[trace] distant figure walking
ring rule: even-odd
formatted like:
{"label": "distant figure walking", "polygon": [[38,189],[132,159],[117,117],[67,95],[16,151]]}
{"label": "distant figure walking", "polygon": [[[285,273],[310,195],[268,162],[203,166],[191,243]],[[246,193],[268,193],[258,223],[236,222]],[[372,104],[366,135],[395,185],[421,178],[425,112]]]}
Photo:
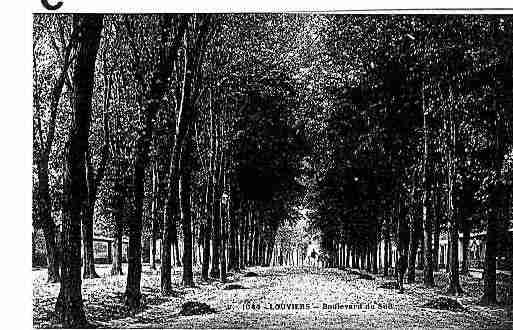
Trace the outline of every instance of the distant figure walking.
{"label": "distant figure walking", "polygon": [[401,254],[398,259],[397,261],[396,270],[399,292],[402,293],[404,292],[404,285],[403,287],[404,275],[406,271],[407,265],[406,255],[402,254]]}
{"label": "distant figure walking", "polygon": [[324,253],[319,253],[317,260],[317,266],[319,267],[320,264],[320,267],[325,267],[327,266],[327,262],[328,258],[326,254]]}
{"label": "distant figure walking", "polygon": [[315,250],[316,249],[313,249],[310,255],[310,262],[314,264],[315,266],[316,264],[316,259],[318,254],[317,253]]}

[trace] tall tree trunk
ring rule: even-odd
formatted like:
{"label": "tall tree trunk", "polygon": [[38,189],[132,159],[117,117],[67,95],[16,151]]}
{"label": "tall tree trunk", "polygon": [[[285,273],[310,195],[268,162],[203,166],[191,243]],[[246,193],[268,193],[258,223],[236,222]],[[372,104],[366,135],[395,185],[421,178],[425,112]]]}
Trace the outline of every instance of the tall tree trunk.
{"label": "tall tree trunk", "polygon": [[497,202],[502,194],[500,190],[502,187],[494,187],[490,197],[490,201],[491,207],[488,215],[486,228],[487,234],[486,238],[485,259],[483,278],[484,282],[483,286],[484,292],[480,300],[481,303],[486,305],[493,304],[497,304],[496,270],[497,270],[496,258],[497,254],[497,225],[500,219],[499,208],[500,203]]}
{"label": "tall tree trunk", "polygon": [[416,262],[418,246],[419,241],[417,237],[416,228],[417,227],[416,222],[415,216],[411,214],[410,223],[410,236],[408,250],[408,259],[407,282],[410,283],[415,283],[415,276]]}
{"label": "tall tree trunk", "polygon": [[258,265],[259,255],[259,249],[260,233],[258,220],[255,216],[254,224],[253,229],[254,227],[254,238],[252,242],[253,245],[252,250],[253,254],[252,255],[252,265]]}
{"label": "tall tree trunk", "polygon": [[91,153],[87,151],[85,170],[86,170],[87,194],[86,202],[83,206],[82,215],[83,245],[84,252],[83,261],[84,268],[83,273],[83,278],[100,278],[95,270],[94,247],[94,225],[93,221],[98,189],[104,177],[106,167],[109,156],[109,135],[108,112],[110,101],[110,91],[112,82],[112,78],[105,77],[105,92],[103,110],[103,129],[104,139],[100,154],[100,160],[96,172],[92,164]]}
{"label": "tall tree trunk", "polygon": [[354,268],[358,268],[356,254],[356,246],[357,245],[353,244],[351,250],[351,267]]}
{"label": "tall tree trunk", "polygon": [[439,204],[438,200],[439,200],[438,194],[439,192],[438,188],[438,184],[436,184],[435,189],[432,193],[433,199],[433,211],[434,215],[432,221],[433,219],[433,253],[432,251],[433,259],[433,271],[439,271],[440,260],[439,256],[440,242],[440,217]]}
{"label": "tall tree trunk", "polygon": [[420,249],[418,259],[418,269],[423,271],[423,282],[426,287],[430,287],[434,285],[433,275],[432,254],[432,223],[429,205],[430,192],[431,186],[430,182],[431,172],[429,157],[429,151],[428,147],[429,133],[426,119],[427,115],[424,102],[424,85],[423,83],[422,90],[423,122],[423,138],[424,146],[422,170],[422,177],[421,181],[422,189],[421,201],[422,205],[422,219],[420,225]]}
{"label": "tall tree trunk", "polygon": [[246,265],[246,247],[245,249],[246,244],[247,224],[247,213],[242,214],[242,222],[239,235],[239,249],[240,269],[244,269]]}
{"label": "tall tree trunk", "polygon": [[208,281],[209,277],[208,273],[209,269],[210,261],[210,255],[211,233],[212,223],[210,215],[208,211],[209,207],[210,195],[209,191],[211,187],[210,177],[209,179],[205,200],[205,209],[206,223],[204,233],[203,250],[202,273],[202,280]]}
{"label": "tall tree trunk", "polygon": [[[176,196],[173,192],[168,192],[163,222],[161,249],[161,293],[164,295],[168,295],[172,293],[171,273],[172,265],[172,245],[176,240],[176,223],[175,225],[176,217]],[[169,184],[167,189],[173,189],[174,184]]]}
{"label": "tall tree trunk", "polygon": [[[395,268],[394,270],[396,274],[398,270],[398,258],[402,256],[407,257],[408,253],[410,232],[409,226],[409,222],[406,215],[408,213],[402,209],[401,203],[399,201],[401,197],[402,197],[400,193],[396,193],[394,200],[395,204],[394,209],[396,215],[397,223],[396,229],[397,231],[398,244],[395,255]],[[390,253],[388,257],[392,258],[392,253]]]}
{"label": "tall tree trunk", "polygon": [[[212,250],[212,266],[210,276],[217,279],[220,278],[220,267],[221,233],[221,228],[220,205],[220,195],[219,186],[220,184],[216,178],[217,182],[214,184],[213,199],[213,216],[212,214],[213,222],[213,227]],[[215,176],[218,177],[218,175]]]}
{"label": "tall tree trunk", "polygon": [[123,258],[122,253],[123,252],[122,247],[123,228],[121,216],[121,210],[120,208],[114,216],[114,222],[115,228],[113,245],[113,249],[112,264],[110,274],[113,275],[123,275],[122,268],[122,262]]}
{"label": "tall tree trunk", "polygon": [[[171,203],[175,204],[175,197],[172,193],[168,193],[164,215],[162,232],[161,251],[161,294],[165,296],[171,294],[172,292],[171,271],[172,267],[172,227],[175,221],[173,211],[176,207],[170,206]],[[169,186],[168,189],[172,189]]]}
{"label": "tall tree trunk", "polygon": [[366,268],[367,272],[371,272],[372,270],[372,243],[368,243],[366,246]]}
{"label": "tall tree trunk", "polygon": [[237,230],[239,218],[235,215],[233,213],[230,217],[231,221],[230,220],[229,230],[230,228],[229,235],[228,258],[229,262],[228,263],[228,270],[237,271],[239,270],[239,264],[237,246]]}
{"label": "tall tree trunk", "polygon": [[[392,246],[391,242],[389,242],[388,249],[388,262],[389,268],[392,268],[393,266],[393,255]],[[393,270],[389,269],[389,274],[392,275],[392,271]]]}
{"label": "tall tree trunk", "polygon": [[221,235],[220,256],[220,274],[221,282],[224,282],[223,283],[227,281],[226,266],[226,235],[225,226],[226,216],[222,216],[221,219]]}
{"label": "tall tree trunk", "polygon": [[272,260],[273,252],[274,254],[275,239],[275,235],[273,234],[271,238],[271,240],[268,245],[267,254],[266,266],[270,266]]}
{"label": "tall tree trunk", "polygon": [[448,236],[450,236],[449,246],[450,256],[450,266],[448,294],[462,294],[463,291],[460,285],[459,276],[459,269],[458,246],[459,237],[458,232],[458,222],[457,217],[461,216],[462,212],[455,207],[455,194],[457,193],[455,188],[456,166],[455,154],[456,142],[456,132],[455,121],[453,117],[452,108],[449,114],[450,149],[448,154],[449,160],[448,164],[449,166],[448,176],[449,182],[448,200],[449,208],[448,231]]}
{"label": "tall tree trunk", "polygon": [[350,263],[351,251],[351,245],[346,243],[346,249],[345,262],[345,266],[349,268],[353,267],[352,266]]}
{"label": "tall tree trunk", "polygon": [[496,115],[494,126],[495,130],[494,135],[494,144],[493,170],[499,182],[497,182],[490,192],[490,210],[487,219],[487,232],[485,258],[484,283],[484,292],[480,303],[487,304],[493,304],[497,302],[496,277],[497,241],[498,228],[504,215],[505,201],[506,197],[505,192],[506,187],[501,181],[505,179],[502,172],[503,164],[507,149],[507,145],[505,140],[507,132],[507,127],[504,123],[511,123],[513,120],[512,115],[513,111],[511,101],[513,92],[510,87],[513,82],[510,74],[513,69],[513,59],[511,47],[512,24],[508,21],[503,26],[504,34],[498,33],[500,21],[497,17],[493,21],[492,43],[498,46],[499,53],[504,62],[504,67],[498,75],[508,72],[501,84],[497,78],[494,88],[494,110]]}
{"label": "tall tree trunk", "polygon": [[152,223],[150,245],[150,265],[151,269],[156,270],[156,250],[158,230],[158,224],[159,222],[157,218],[158,202],[158,174],[157,176],[158,169],[158,165],[156,159],[152,168],[152,177],[153,177],[152,181],[153,185],[152,190],[151,215]]}
{"label": "tall tree trunk", "polygon": [[212,226],[213,230],[212,245],[212,266],[210,276],[217,279],[220,278],[220,263],[221,241],[221,195],[222,191],[221,180],[221,166],[220,143],[219,128],[214,129],[215,140],[213,164],[213,178],[212,201],[213,202],[212,209]]}
{"label": "tall tree trunk", "polygon": [[156,270],[156,266],[157,248],[157,232],[153,229],[157,227],[153,225],[153,219],[152,222],[152,234],[150,240],[150,267],[152,270]]}
{"label": "tall tree trunk", "polygon": [[434,286],[433,264],[432,251],[432,220],[429,213],[429,191],[431,188],[431,184],[430,180],[431,176],[431,168],[429,162],[429,151],[428,147],[429,131],[427,124],[427,110],[425,109],[424,90],[424,83],[422,89],[423,122],[424,129],[423,130],[424,150],[423,157],[423,173],[422,178],[423,192],[422,196],[423,226],[423,264],[424,276],[423,278],[425,287],[430,287]]}
{"label": "tall tree trunk", "polygon": [[[266,262],[266,251],[268,247],[268,244],[267,239],[263,239],[261,244],[260,255],[260,264],[261,266],[265,266]],[[299,263],[299,255],[297,252],[298,251],[296,248],[296,264],[298,265]]]}
{"label": "tall tree trunk", "polygon": [[178,188],[179,190],[178,179],[179,157],[178,153],[179,147],[175,137],[170,164],[170,172],[168,177],[167,196],[163,224],[163,230],[161,248],[161,293],[165,296],[172,294],[172,283],[171,279],[172,263],[172,249],[175,253],[175,259],[179,262],[178,242],[176,224],[179,213],[179,207]]}
{"label": "tall tree trunk", "polygon": [[192,264],[192,232],[191,227],[192,223],[191,210],[191,186],[192,182],[191,178],[192,172],[191,164],[192,160],[192,133],[187,135],[181,162],[180,199],[182,219],[182,228],[184,245],[183,248],[183,257],[182,261],[183,265],[183,271],[182,284],[186,287],[190,287],[194,286]]}
{"label": "tall tree trunk", "polygon": [[96,273],[94,261],[93,229],[93,215],[94,209],[86,203],[82,210],[82,224],[83,246],[84,255],[83,258],[83,278],[86,279],[99,278],[99,275]]}
{"label": "tall tree trunk", "polygon": [[424,261],[424,276],[423,280],[426,287],[430,287],[434,286],[433,262],[432,239],[432,220],[428,216],[428,205],[423,206],[423,211],[424,235],[424,255],[423,253]]}
{"label": "tall tree trunk", "polygon": [[142,262],[141,257],[142,247],[141,243],[142,235],[143,204],[145,192],[144,188],[145,174],[145,170],[149,146],[143,141],[148,138],[145,133],[141,133],[141,137],[138,139],[136,148],[134,182],[134,199],[135,209],[134,214],[130,216],[128,226],[129,232],[128,255],[128,264],[127,281],[125,293],[125,303],[128,308],[133,311],[140,309],[141,297],[142,297],[140,287],[142,267]]}
{"label": "tall tree trunk", "polygon": [[206,218],[206,222],[204,236],[204,240],[203,244],[204,248],[202,268],[202,278],[204,281],[208,281],[209,277],[208,273],[210,264],[211,252],[212,226],[213,226],[212,219],[212,207],[214,184],[213,180],[214,174],[213,175],[214,155],[214,126],[213,122],[212,99],[212,93],[210,90],[209,98],[210,96],[209,105],[209,130],[210,136],[209,151],[207,188],[205,194],[205,209],[204,213]]}
{"label": "tall tree trunk", "polygon": [[[447,233],[447,239],[446,258],[445,271],[446,273],[450,273],[451,261],[451,236],[449,230]],[[447,225],[449,229],[449,222]]]}
{"label": "tall tree trunk", "polygon": [[[265,241],[263,237],[262,236],[260,240],[259,239],[258,254],[258,265],[260,266],[264,266],[265,254]],[[294,253],[294,257],[296,261],[296,256]],[[263,234],[261,235],[263,236]]]}
{"label": "tall tree trunk", "polygon": [[171,238],[173,246],[173,250],[175,254],[175,266],[178,267],[182,267],[182,266],[179,241],[177,229],[176,224],[179,221],[175,221],[172,223]]}
{"label": "tall tree trunk", "polygon": [[364,248],[363,246],[359,246],[357,250],[357,262],[358,268],[362,270],[365,268],[364,252]]}
{"label": "tall tree trunk", "polygon": [[[163,236],[161,246],[161,291],[163,295],[168,295],[172,294],[171,272],[173,265],[173,258],[172,253],[174,253],[174,259],[176,263],[176,266],[181,267],[177,230],[177,223],[180,215],[179,208],[179,195],[178,197],[179,182],[177,178],[174,177],[171,179],[173,183],[168,185],[168,193],[163,224]],[[175,173],[178,174],[178,164],[175,168]]]}
{"label": "tall tree trunk", "polygon": [[[490,209],[488,213],[486,231],[487,229],[485,256],[485,267],[483,275],[484,281],[484,292],[480,302],[483,304],[497,304],[496,274],[497,264],[497,242],[498,226],[500,222],[503,209],[505,196],[503,183],[499,181],[491,188],[489,200]],[[493,169],[498,179],[502,177],[502,168],[506,150],[504,138],[506,134],[504,124],[505,121],[503,117],[506,113],[511,115],[511,104],[509,101],[504,109],[505,113],[503,114],[496,104],[493,104],[496,112],[495,124],[494,149],[494,156]],[[511,71],[511,48],[508,51],[505,61],[509,71]],[[502,98],[511,99],[511,91],[504,91],[505,95],[500,95]],[[506,26],[507,31],[511,34],[511,23]]]}
{"label": "tall tree trunk", "polygon": [[456,216],[454,215],[450,218],[448,226],[449,227],[450,243],[450,259],[448,263],[450,266],[449,281],[449,285],[448,294],[454,294],[458,295],[464,293],[460,285],[459,276],[459,269],[458,246],[458,232]]}
{"label": "tall tree trunk", "polygon": [[[179,108],[180,114],[176,117],[180,119],[176,125],[169,167],[167,194],[165,202],[165,209],[162,230],[161,257],[161,293],[166,296],[172,294],[171,271],[172,264],[171,247],[175,242],[175,251],[178,252],[178,246],[176,236],[176,226],[179,210],[179,200],[178,196],[179,184],[179,152],[181,149],[187,125],[188,124],[186,119],[190,114],[184,115],[182,112],[183,105],[181,103]],[[189,22],[189,15],[183,15],[180,20],[172,45],[168,53],[164,48],[161,54],[164,60],[161,63],[159,70],[162,79],[157,79],[161,84],[160,86],[165,87],[161,82],[168,81],[171,76],[171,69],[176,61],[179,47],[183,41],[186,29]],[[169,31],[172,28],[169,24],[169,17],[163,16],[160,20],[164,20],[163,27],[165,39],[167,40]],[[163,90],[155,90],[160,94],[154,99],[161,99]],[[182,99],[186,92],[185,85],[182,89]],[[185,76],[183,81],[187,80]],[[166,43],[162,42],[163,46]]]}
{"label": "tall tree trunk", "polygon": [[59,270],[59,251],[57,243],[56,226],[51,215],[51,201],[49,193],[48,174],[48,160],[41,160],[41,164],[38,166],[39,194],[38,209],[39,217],[41,218],[43,233],[45,241],[47,265],[47,283],[56,283],[60,281]]}
{"label": "tall tree trunk", "polygon": [[121,159],[115,157],[113,167],[114,165],[113,184],[113,192],[111,208],[112,209],[111,213],[114,224],[114,233],[113,250],[111,270],[111,275],[122,275],[122,249],[123,227],[124,223],[123,218],[124,194],[122,193],[126,192],[126,187],[123,186],[123,170],[121,167]]}
{"label": "tall tree trunk", "polygon": [[346,264],[345,262],[346,250],[345,243],[341,243],[341,248],[340,246],[341,251],[340,260],[340,267],[338,267],[342,269],[348,266]]}
{"label": "tall tree trunk", "polygon": [[226,269],[227,271],[226,256],[226,244],[227,238],[226,234],[227,230],[228,212],[228,196],[224,192],[227,185],[226,170],[227,172],[227,160],[226,153],[223,142],[225,135],[225,129],[224,125],[225,117],[225,109],[223,109],[220,120],[220,130],[218,140],[220,150],[219,173],[218,179],[219,183],[219,203],[220,229],[220,276],[222,283],[226,282],[227,278]]}
{"label": "tall tree trunk", "polygon": [[252,210],[251,205],[250,203],[250,208],[248,220],[247,235],[246,244],[247,254],[246,261],[248,266],[253,266],[252,260],[253,252],[254,230],[254,220],[255,222],[253,208]]}
{"label": "tall tree trunk", "polygon": [[383,270],[383,274],[385,277],[389,275],[389,267],[391,266],[389,263],[389,252],[390,238],[389,227],[389,223],[388,216],[385,220],[383,236],[384,246]]}
{"label": "tall tree trunk", "polygon": [[461,274],[468,275],[469,273],[469,248],[471,227],[471,221],[466,219],[462,219],[463,221],[463,226],[462,253],[462,259]]}
{"label": "tall tree trunk", "polygon": [[419,243],[419,247],[417,259],[418,260],[417,265],[417,269],[420,270],[424,270],[424,240],[423,231]]}
{"label": "tall tree trunk", "polygon": [[363,258],[363,248],[362,246],[358,246],[356,250],[356,264],[358,269],[363,269],[365,266]]}
{"label": "tall tree trunk", "polygon": [[70,130],[70,135],[65,152],[66,158],[63,173],[63,183],[64,191],[63,198],[62,239],[63,253],[61,273],[61,285],[55,308],[56,314],[64,328],[78,328],[86,327],[88,323],[85,316],[81,291],[82,282],[80,265],[81,261],[81,210],[86,197],[84,193],[86,189],[85,156],[88,151],[88,136],[90,123],[92,95],[94,84],[94,69],[103,26],[103,15],[81,14],[73,17],[74,30],[78,31],[77,52],[77,61],[74,69],[73,84],[73,118]]}
{"label": "tall tree trunk", "polygon": [[[195,266],[199,264],[199,260],[198,253],[199,253],[198,249],[199,245],[196,239],[194,238],[199,236],[199,231],[196,225],[193,222],[192,227],[192,237],[191,241],[192,247],[192,253],[193,261],[192,259],[193,266]],[[199,218],[197,213],[194,215],[196,219]],[[192,206],[192,202],[191,200],[191,204]]]}
{"label": "tall tree trunk", "polygon": [[378,245],[377,240],[372,243],[372,272],[373,274],[377,274],[378,272]]}

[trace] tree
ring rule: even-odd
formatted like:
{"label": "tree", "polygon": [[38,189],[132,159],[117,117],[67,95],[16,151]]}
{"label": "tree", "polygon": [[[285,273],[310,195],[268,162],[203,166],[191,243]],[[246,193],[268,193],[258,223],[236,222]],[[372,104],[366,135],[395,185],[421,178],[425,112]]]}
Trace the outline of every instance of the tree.
{"label": "tree", "polygon": [[430,211],[429,200],[432,196],[430,180],[429,180],[431,176],[429,164],[429,148],[428,150],[429,129],[426,118],[428,114],[425,106],[424,89],[423,85],[422,94],[423,127],[424,143],[423,168],[422,180],[423,190],[422,200],[423,226],[424,236],[423,234],[424,244],[424,285],[428,287],[434,286],[433,265],[432,236],[432,221]]}
{"label": "tree", "polygon": [[184,147],[183,156],[181,160],[180,196],[182,220],[182,225],[184,240],[183,257],[182,261],[183,265],[183,275],[182,284],[187,287],[191,287],[194,286],[192,264],[192,231],[191,224],[192,226],[191,211],[191,186],[192,182],[191,177],[192,171],[190,158],[192,155],[192,142],[191,138],[187,138],[187,141]]}
{"label": "tree", "polygon": [[[83,278],[98,278],[95,268],[93,241],[94,226],[93,219],[95,212],[95,206],[98,196],[98,190],[104,178],[109,158],[111,154],[110,145],[110,138],[109,115],[112,95],[113,75],[118,63],[118,57],[115,51],[107,52],[112,48],[116,49],[119,39],[112,31],[116,23],[115,21],[109,24],[107,29],[104,28],[104,37],[100,46],[101,54],[102,72],[98,72],[102,77],[103,97],[102,108],[103,112],[102,117],[102,130],[103,140],[99,152],[99,160],[96,168],[93,163],[92,150],[90,150],[86,156],[87,199],[82,211],[82,229],[83,237],[84,261]],[[114,57],[110,62],[107,57]]]}
{"label": "tree", "polygon": [[86,197],[86,175],[85,171],[86,161],[85,156],[89,150],[88,141],[95,63],[100,41],[103,24],[103,15],[83,14],[78,14],[73,17],[74,30],[77,37],[77,62],[74,69],[73,82],[74,99],[73,106],[73,118],[69,140],[66,147],[66,160],[64,171],[63,229],[62,234],[63,252],[61,274],[61,285],[55,308],[56,313],[64,327],[85,327],[87,323],[83,307],[81,288],[80,264],[81,260],[80,238],[81,210]]}
{"label": "tree", "polygon": [[[62,16],[49,16],[34,16],[42,20],[41,25],[45,23],[44,19],[50,20],[54,18],[55,24],[59,24],[58,37],[50,33],[48,35],[60,61],[62,62],[60,70],[51,88],[49,99],[50,117],[45,137],[42,125],[42,117],[43,99],[41,95],[42,88],[39,87],[39,77],[38,56],[36,56],[37,45],[43,38],[35,28],[34,44],[34,90],[34,137],[35,141],[34,152],[34,159],[37,169],[37,217],[41,225],[45,239],[48,270],[47,282],[56,282],[60,281],[59,270],[59,250],[57,242],[57,232],[55,222],[52,216],[52,202],[50,194],[49,174],[50,170],[49,165],[56,129],[59,104],[66,82],[69,84],[68,71],[73,61],[72,56],[76,41],[76,35],[71,35],[66,43],[65,27],[67,23],[67,18]],[[56,38],[62,46],[59,48]]]}
{"label": "tree", "polygon": [[[154,117],[159,108],[171,76],[173,64],[177,56],[179,44],[183,37],[187,17],[182,15],[177,33],[171,38],[172,27],[175,22],[169,16],[161,15],[158,19],[158,33],[160,33],[160,39],[157,49],[157,56],[156,63],[150,63],[148,68],[140,59],[137,46],[133,46],[136,68],[135,75],[141,87],[146,87],[140,106],[141,120],[141,125],[135,145],[134,173],[133,177],[135,212],[129,223],[128,272],[125,296],[125,304],[132,310],[139,310],[141,298],[140,285],[142,267],[141,260],[141,247],[144,189],[144,185]],[[150,81],[146,82],[145,75],[149,74],[148,70],[153,73]],[[132,33],[130,22],[126,21],[128,32]],[[131,41],[135,44],[134,35],[131,35]],[[156,68],[152,67],[156,64]]]}
{"label": "tree", "polygon": [[493,157],[490,165],[494,182],[490,182],[489,193],[490,210],[487,219],[486,254],[485,258],[484,291],[481,301],[484,304],[493,304],[497,302],[496,293],[496,266],[497,244],[497,229],[504,214],[505,196],[506,188],[503,170],[507,142],[511,143],[512,130],[511,123],[513,119],[512,113],[513,59],[511,52],[511,36],[513,32],[512,21],[508,18],[507,20],[494,18],[492,22],[492,48],[499,57],[500,64],[493,67],[493,77],[490,81],[493,100],[492,108],[493,116],[488,124],[492,139],[492,145],[489,152]]}

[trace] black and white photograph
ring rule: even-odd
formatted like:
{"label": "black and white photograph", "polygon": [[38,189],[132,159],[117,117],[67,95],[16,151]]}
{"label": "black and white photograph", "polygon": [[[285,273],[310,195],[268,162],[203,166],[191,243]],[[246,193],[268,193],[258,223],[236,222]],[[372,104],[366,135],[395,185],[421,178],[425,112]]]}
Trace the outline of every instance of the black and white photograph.
{"label": "black and white photograph", "polygon": [[121,5],[116,12],[67,11],[67,1],[40,1],[40,10],[31,14],[31,87],[27,83],[32,109],[17,109],[29,113],[31,172],[22,174],[31,181],[26,236],[31,228],[31,271],[26,284],[32,288],[32,327],[39,328],[321,329],[326,328],[513,328],[513,18],[508,11],[489,13],[471,10],[423,12],[379,11],[342,12],[302,11],[228,11],[126,12]]}

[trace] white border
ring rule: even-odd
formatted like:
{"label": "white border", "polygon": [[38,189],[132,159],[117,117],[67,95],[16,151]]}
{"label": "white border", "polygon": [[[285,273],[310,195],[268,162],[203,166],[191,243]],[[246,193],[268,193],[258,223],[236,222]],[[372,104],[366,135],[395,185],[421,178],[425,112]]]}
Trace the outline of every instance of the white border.
{"label": "white border", "polygon": [[[298,0],[263,0],[253,1],[231,0],[189,0],[185,1],[155,0],[129,0],[119,1],[97,0],[61,0],[64,4],[59,11],[66,12],[112,12],[137,13],[172,12],[176,13],[187,12],[263,12],[305,12],[320,11],[328,13],[347,13],[351,11],[384,10],[407,9],[409,13],[420,13],[416,9],[421,8],[430,10],[430,13],[446,13],[445,9],[450,9],[459,13],[468,13],[467,9],[489,9],[488,13],[495,13],[494,9],[513,8],[511,1],[497,0],[484,1],[480,0],[433,0],[429,1],[423,0],[419,1],[397,0],[382,1],[370,0],[347,1],[321,0],[310,1]],[[32,12],[47,12],[43,8],[40,0],[31,0]],[[60,0],[49,0],[52,5]]]}
{"label": "white border", "polygon": [[21,328],[32,328],[32,287],[31,264],[31,210],[32,172],[31,168],[32,158],[32,71],[32,42],[31,38],[32,16],[27,7],[29,3],[9,2],[2,9],[2,17],[0,21],[0,30],[2,34],[2,49],[0,53],[2,66],[1,75],[1,84],[2,98],[0,116],[0,213],[2,224],[0,247],[2,266],[0,273],[0,307],[2,328],[8,329]]}
{"label": "white border", "polygon": [[[3,269],[0,273],[0,306],[2,327],[6,329],[17,328],[32,328],[31,224],[31,215],[32,111],[32,92],[32,13],[50,13],[41,6],[41,0],[4,0],[0,25],[2,36],[2,49],[0,53],[2,66],[2,95],[0,125],[0,206],[1,218],[3,222],[0,241],[0,250]],[[58,12],[148,13],[159,12],[179,13],[184,12],[308,12],[374,14],[509,14],[513,14],[513,5],[511,1],[457,1],[425,0],[413,2],[404,0],[382,1],[361,0],[352,2],[327,0],[304,1],[292,0],[281,1],[273,0],[245,1],[237,0],[218,0],[214,1],[196,0],[179,1],[163,0],[63,0],[64,4]],[[510,10],[496,10],[492,8],[510,8]],[[391,11],[387,10],[400,8],[408,10]],[[472,8],[489,9],[468,11]],[[440,8],[453,9],[448,11]],[[55,0],[48,0],[54,4]],[[373,13],[367,10],[374,9]]]}

